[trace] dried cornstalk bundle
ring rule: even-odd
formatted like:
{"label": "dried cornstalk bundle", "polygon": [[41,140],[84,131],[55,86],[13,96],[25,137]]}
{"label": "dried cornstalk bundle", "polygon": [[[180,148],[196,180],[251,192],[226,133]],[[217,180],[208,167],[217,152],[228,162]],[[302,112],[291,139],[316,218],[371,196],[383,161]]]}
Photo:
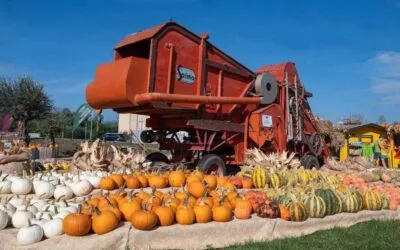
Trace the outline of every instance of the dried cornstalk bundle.
{"label": "dried cornstalk bundle", "polygon": [[296,158],[294,153],[290,153],[288,156],[288,152],[284,151],[281,153],[272,153],[267,155],[257,148],[248,149],[245,154],[245,160],[244,165],[256,167],[254,166],[261,166],[267,168],[299,168],[301,165],[300,161]]}

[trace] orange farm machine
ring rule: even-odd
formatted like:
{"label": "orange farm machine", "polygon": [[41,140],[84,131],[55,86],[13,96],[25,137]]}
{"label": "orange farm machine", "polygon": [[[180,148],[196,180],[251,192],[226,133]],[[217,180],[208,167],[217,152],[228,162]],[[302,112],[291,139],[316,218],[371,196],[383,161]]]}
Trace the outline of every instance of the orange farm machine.
{"label": "orange farm machine", "polygon": [[[171,161],[196,166],[207,172],[216,171],[224,174],[227,166],[241,165],[244,161],[246,149],[257,147],[266,153],[287,151],[296,153],[305,168],[318,167],[330,153],[320,133],[307,99],[313,95],[306,91],[300,79],[294,63],[290,62],[260,67],[255,73],[210,43],[207,34],[198,36],[175,22],[169,22],[155,27],[128,35],[114,47],[115,53],[113,62],[98,65],[94,79],[86,88],[86,97],[89,105],[98,110],[110,108],[119,113],[131,113],[149,116],[145,125],[152,129],[143,131],[140,136],[142,141],[147,143],[158,142],[161,150],[170,150],[172,157]],[[159,152],[148,155],[149,160],[167,161],[167,157]],[[181,131],[186,132],[184,137],[177,136]]]}

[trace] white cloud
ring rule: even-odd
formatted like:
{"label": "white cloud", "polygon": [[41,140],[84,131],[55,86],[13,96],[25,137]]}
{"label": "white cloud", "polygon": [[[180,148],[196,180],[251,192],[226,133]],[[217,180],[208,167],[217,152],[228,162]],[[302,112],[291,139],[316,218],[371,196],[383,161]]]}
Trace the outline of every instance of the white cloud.
{"label": "white cloud", "polygon": [[374,93],[380,95],[382,103],[389,104],[400,104],[400,52],[392,51],[388,51],[386,52],[382,52],[375,56],[375,57],[368,61],[368,66],[369,64],[372,83],[370,90]]}

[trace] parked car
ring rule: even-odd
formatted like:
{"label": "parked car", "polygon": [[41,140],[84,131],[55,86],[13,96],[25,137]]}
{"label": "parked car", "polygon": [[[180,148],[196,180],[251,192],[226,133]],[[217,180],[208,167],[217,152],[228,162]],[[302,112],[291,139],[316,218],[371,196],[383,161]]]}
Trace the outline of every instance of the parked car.
{"label": "parked car", "polygon": [[125,138],[123,134],[115,133],[105,133],[103,137],[105,141],[125,141]]}

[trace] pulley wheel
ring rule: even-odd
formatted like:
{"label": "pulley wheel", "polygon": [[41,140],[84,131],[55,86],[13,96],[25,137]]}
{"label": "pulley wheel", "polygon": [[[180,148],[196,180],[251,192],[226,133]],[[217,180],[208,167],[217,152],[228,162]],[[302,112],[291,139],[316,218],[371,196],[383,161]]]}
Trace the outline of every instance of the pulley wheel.
{"label": "pulley wheel", "polygon": [[267,72],[265,72],[258,75],[257,76],[255,82],[255,86],[256,94],[262,97],[261,100],[261,104],[269,104],[274,103],[278,95],[278,85],[276,80],[274,76]]}
{"label": "pulley wheel", "polygon": [[317,133],[313,133],[310,137],[308,141],[308,145],[310,152],[316,156],[318,156],[322,153],[323,147],[323,140],[321,136]]}

